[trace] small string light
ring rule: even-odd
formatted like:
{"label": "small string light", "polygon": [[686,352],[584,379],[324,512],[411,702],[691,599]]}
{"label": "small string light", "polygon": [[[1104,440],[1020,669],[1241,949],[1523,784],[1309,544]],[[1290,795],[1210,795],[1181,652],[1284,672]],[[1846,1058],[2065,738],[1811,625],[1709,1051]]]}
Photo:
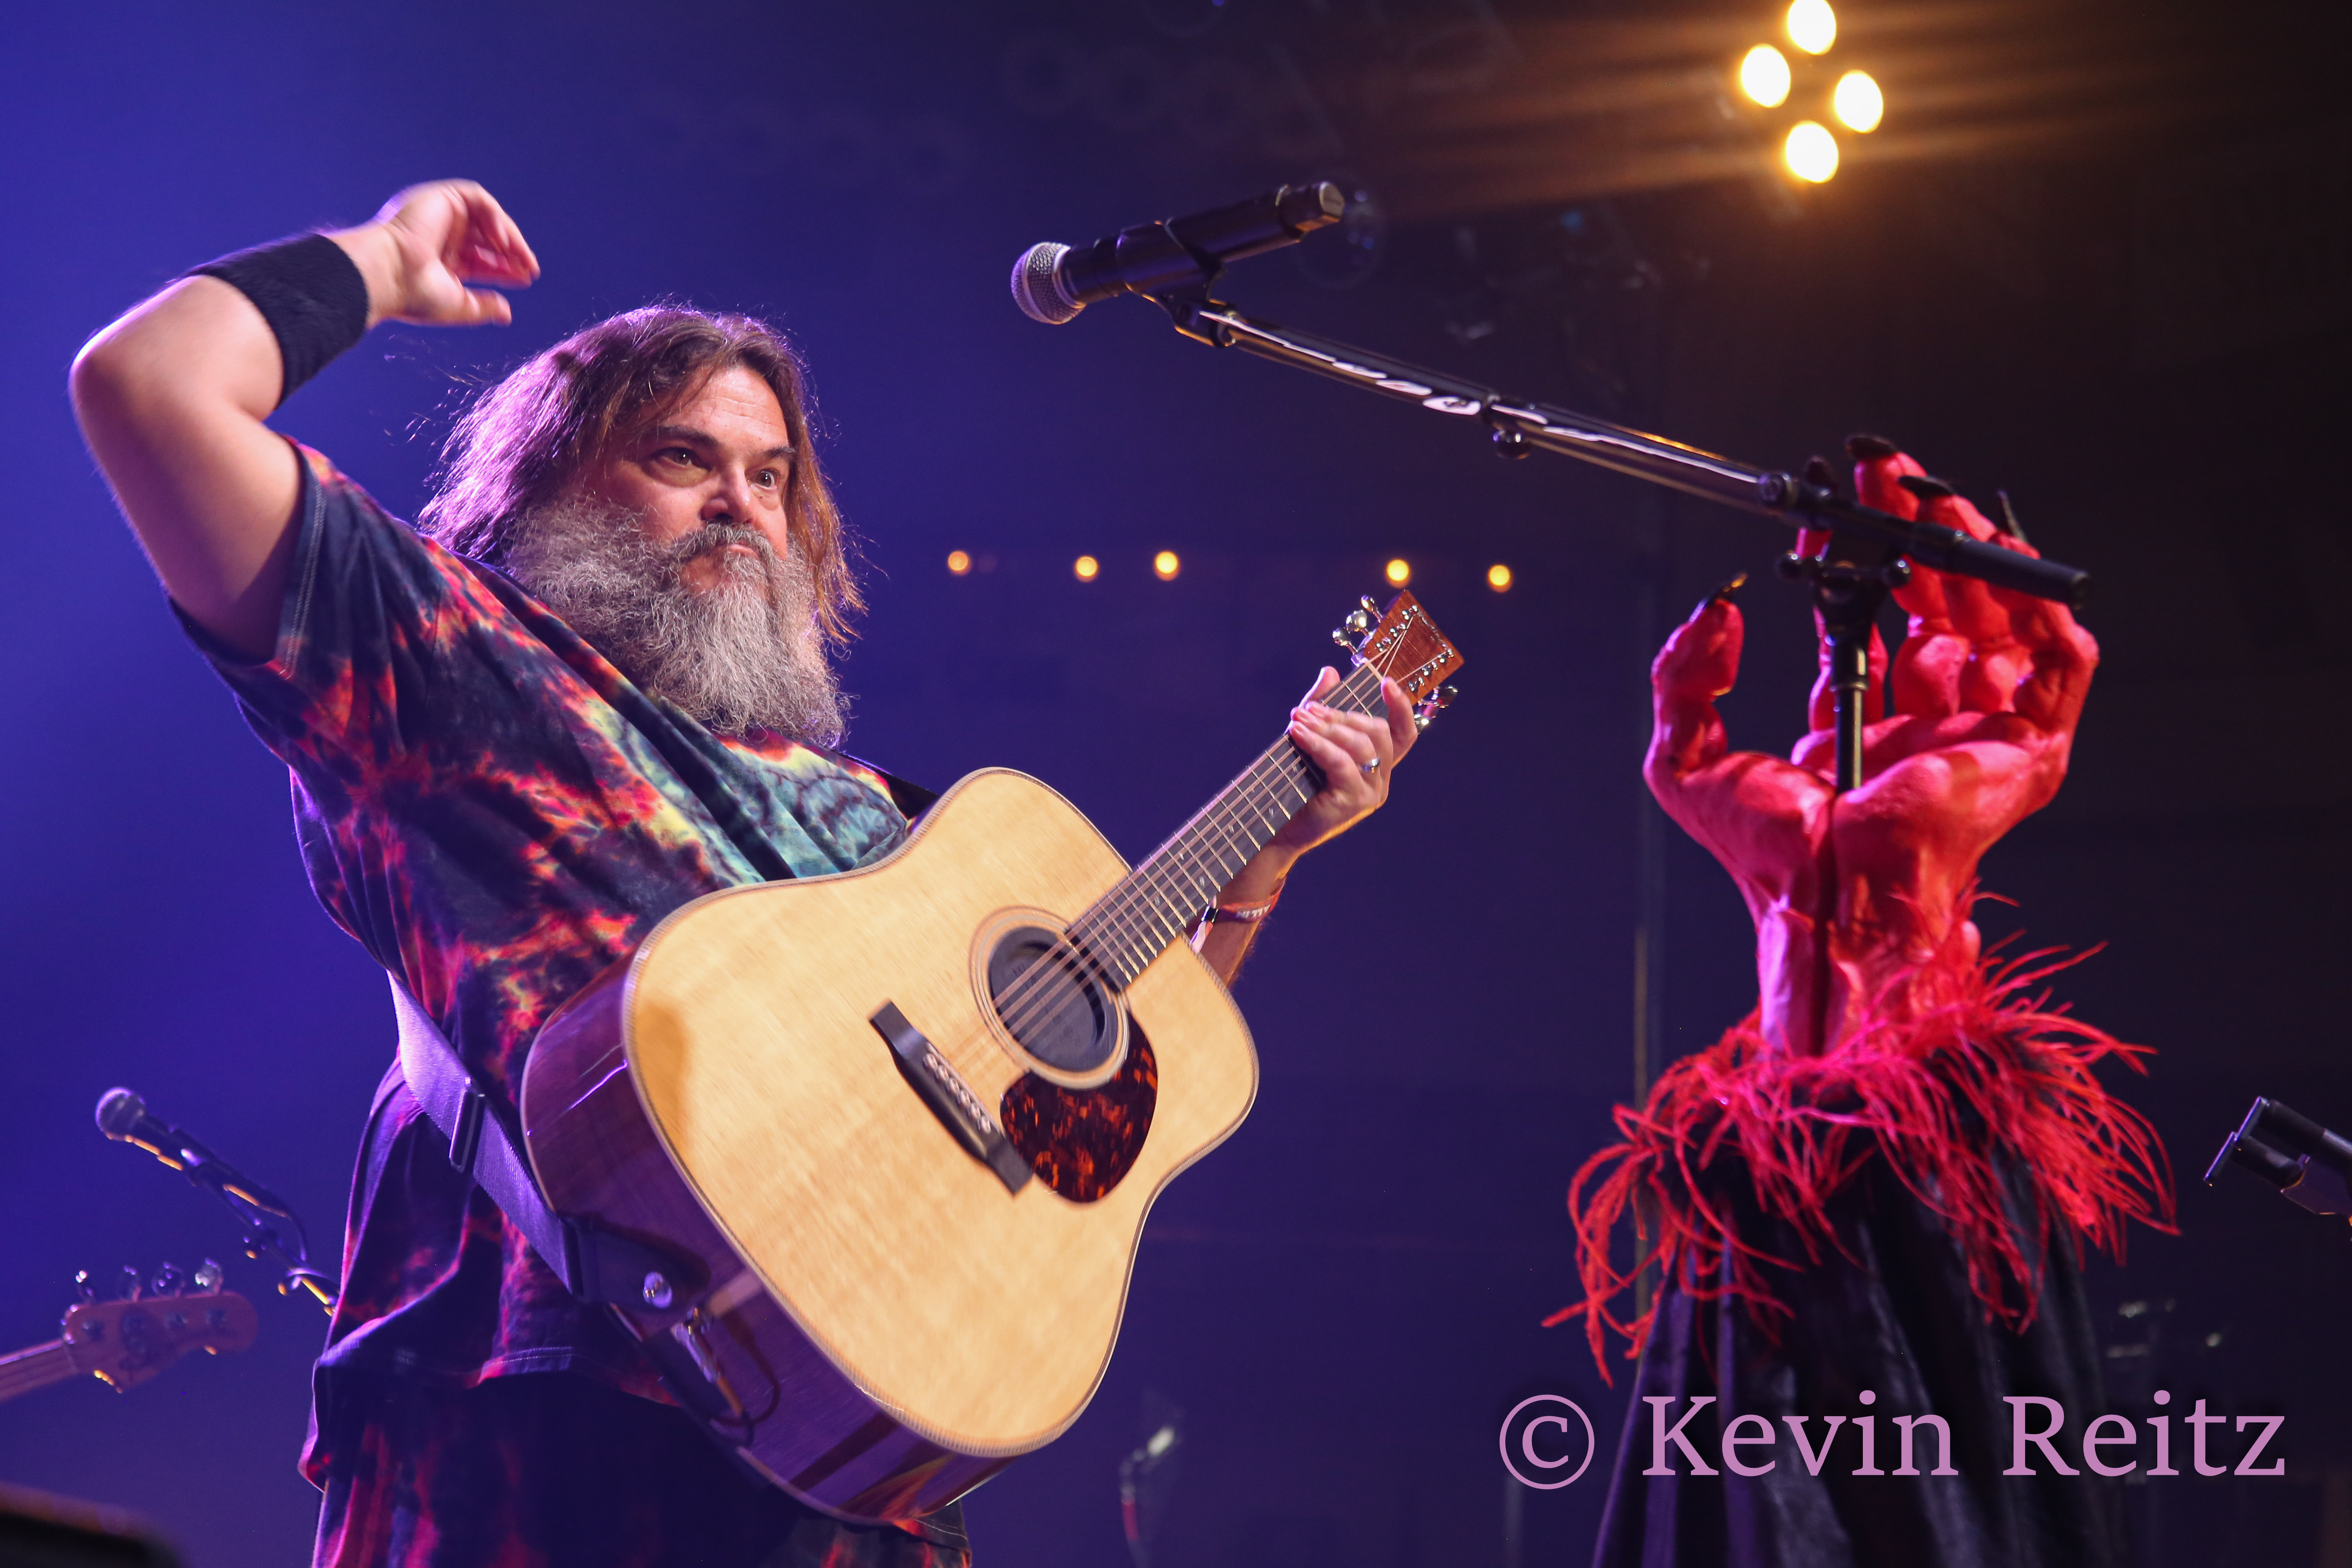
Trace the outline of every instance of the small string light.
{"label": "small string light", "polygon": [[966,575],[971,570],[972,561],[969,553],[961,550],[955,550],[949,553],[946,563],[947,568],[950,574],[959,576]]}
{"label": "small string light", "polygon": [[1391,585],[1402,588],[1411,582],[1412,571],[1408,563],[1401,557],[1388,561],[1384,569],[1384,575]]}
{"label": "small string light", "polygon": [[1513,584],[1514,575],[1510,567],[1500,563],[1488,567],[1486,576],[1487,584],[1492,590],[1498,593],[1507,592]]}
{"label": "small string light", "polygon": [[1080,582],[1092,582],[1098,576],[1100,568],[1098,561],[1094,556],[1082,554],[1076,559],[1073,568],[1075,577]]}
{"label": "small string light", "polygon": [[1152,564],[1155,574],[1162,581],[1171,581],[1177,577],[1181,569],[1181,563],[1177,554],[1171,551],[1162,550],[1154,556]]}

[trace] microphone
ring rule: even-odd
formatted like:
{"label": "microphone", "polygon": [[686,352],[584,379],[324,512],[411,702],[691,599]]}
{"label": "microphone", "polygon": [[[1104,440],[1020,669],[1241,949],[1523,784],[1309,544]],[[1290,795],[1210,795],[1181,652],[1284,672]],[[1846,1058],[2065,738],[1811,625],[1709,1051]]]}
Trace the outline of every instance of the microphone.
{"label": "microphone", "polygon": [[152,1116],[141,1097],[128,1088],[117,1087],[107,1091],[99,1101],[94,1117],[99,1130],[109,1139],[128,1142],[146,1150],[166,1164],[185,1173],[193,1183],[223,1191],[257,1208],[289,1219],[293,1217],[285,1201],[247,1178],[198,1140]]}
{"label": "microphone", "polygon": [[149,1113],[142,1098],[127,1088],[117,1087],[101,1097],[95,1112],[99,1129],[110,1139],[135,1143],[163,1158],[167,1149],[178,1153],[179,1132]]}
{"label": "microphone", "polygon": [[1346,199],[1335,183],[1321,182],[1307,186],[1286,186],[1225,207],[1129,227],[1079,249],[1050,241],[1033,246],[1015,261],[1011,279],[1013,298],[1025,314],[1045,324],[1066,324],[1087,306],[1128,292],[1149,296],[1207,285],[1222,273],[1225,264],[1296,243],[1310,232],[1339,221]]}

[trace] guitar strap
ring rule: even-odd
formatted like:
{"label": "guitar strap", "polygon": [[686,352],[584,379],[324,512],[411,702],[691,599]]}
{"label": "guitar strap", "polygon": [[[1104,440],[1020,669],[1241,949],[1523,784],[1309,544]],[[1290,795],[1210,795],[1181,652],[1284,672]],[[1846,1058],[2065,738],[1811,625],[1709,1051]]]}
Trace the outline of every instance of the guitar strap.
{"label": "guitar strap", "polygon": [[[655,1250],[589,1222],[555,1214],[541,1192],[518,1132],[477,1084],[458,1052],[396,975],[386,973],[398,1027],[398,1064],[402,1076],[429,1121],[447,1140],[451,1165],[481,1186],[573,1295],[585,1301],[646,1307],[658,1292],[664,1307],[706,1284],[698,1263]],[[937,793],[851,758],[885,779],[895,805],[910,821],[940,798]],[[840,759],[847,754],[824,750],[824,754]]]}
{"label": "guitar strap", "polygon": [[573,1295],[585,1301],[645,1307],[657,1291],[667,1300],[697,1288],[699,1268],[586,1222],[556,1215],[541,1191],[519,1136],[475,1081],[454,1046],[396,977],[387,974],[399,1030],[398,1058],[401,1074],[431,1123],[448,1139],[451,1165],[481,1186]]}

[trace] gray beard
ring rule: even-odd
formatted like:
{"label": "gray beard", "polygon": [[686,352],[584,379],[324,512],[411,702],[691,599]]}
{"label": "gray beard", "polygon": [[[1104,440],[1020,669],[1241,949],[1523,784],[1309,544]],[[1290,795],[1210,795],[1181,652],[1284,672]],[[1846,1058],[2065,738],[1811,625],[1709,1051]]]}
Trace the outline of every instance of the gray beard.
{"label": "gray beard", "polygon": [[[624,507],[577,499],[558,501],[515,520],[499,564],[647,691],[667,700],[717,733],[740,736],[759,728],[828,746],[837,743],[844,731],[844,705],[816,629],[814,582],[797,552],[780,558],[764,533],[753,529],[711,524],[667,545],[650,541],[637,514]],[[732,542],[751,547],[753,557],[725,552],[711,561],[719,579],[708,591],[692,590],[682,579],[686,563]]]}

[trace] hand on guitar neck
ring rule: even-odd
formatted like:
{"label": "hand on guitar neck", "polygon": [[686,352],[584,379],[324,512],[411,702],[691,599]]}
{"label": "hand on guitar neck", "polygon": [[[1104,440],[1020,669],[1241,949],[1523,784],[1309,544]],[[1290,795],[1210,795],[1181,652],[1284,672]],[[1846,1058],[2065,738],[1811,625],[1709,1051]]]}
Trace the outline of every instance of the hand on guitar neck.
{"label": "hand on guitar neck", "polygon": [[[1381,680],[1382,712],[1360,712],[1331,707],[1322,701],[1342,683],[1339,672],[1326,666],[1313,687],[1292,712],[1286,736],[1322,776],[1322,787],[1226,885],[1218,897],[1220,906],[1246,908],[1276,897],[1290,869],[1301,855],[1347,831],[1386,803],[1392,770],[1410,750],[1417,734],[1412,700],[1391,678]],[[1198,951],[1228,984],[1234,980],[1257,930],[1257,921],[1219,921],[1209,925]]]}

